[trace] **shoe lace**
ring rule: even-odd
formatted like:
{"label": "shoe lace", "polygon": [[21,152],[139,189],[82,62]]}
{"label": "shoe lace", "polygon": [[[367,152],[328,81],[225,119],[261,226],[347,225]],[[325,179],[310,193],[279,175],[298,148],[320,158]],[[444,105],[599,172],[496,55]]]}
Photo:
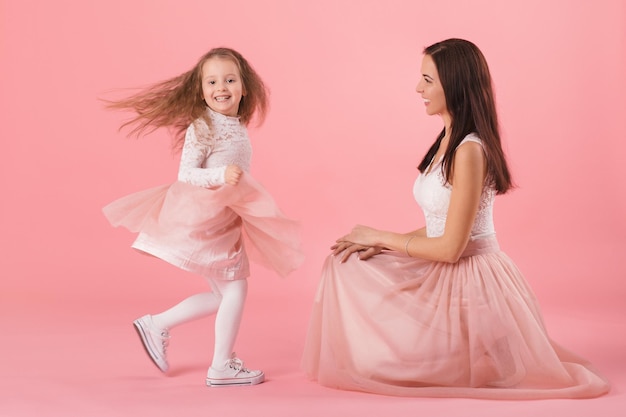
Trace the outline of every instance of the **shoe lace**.
{"label": "shoe lace", "polygon": [[244,362],[240,359],[236,357],[234,353],[233,352],[233,357],[226,362],[226,366],[232,369],[237,370],[241,372],[244,372],[249,373],[250,371],[246,368],[244,366]]}
{"label": "shoe lace", "polygon": [[162,329],[160,335],[159,334],[161,341],[162,345],[163,353],[165,353],[169,344],[170,337],[169,332],[167,329]]}

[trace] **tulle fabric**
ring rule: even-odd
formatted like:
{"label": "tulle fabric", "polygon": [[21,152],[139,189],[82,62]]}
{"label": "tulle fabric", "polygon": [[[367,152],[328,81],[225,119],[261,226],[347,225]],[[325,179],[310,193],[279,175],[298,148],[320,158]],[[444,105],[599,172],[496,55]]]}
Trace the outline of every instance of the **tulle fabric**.
{"label": "tulle fabric", "polygon": [[401,396],[458,397],[505,399],[577,398],[600,396],[609,390],[609,384],[594,371],[589,363],[555,344],[548,337],[536,299],[515,265],[499,248],[495,237],[471,241],[460,261],[453,264],[421,260],[393,252],[384,252],[363,262],[352,256],[343,265],[332,255],[326,260],[312,315],[303,358],[303,366],[309,377],[328,387]]}
{"label": "tulle fabric", "polygon": [[162,259],[178,267],[207,277],[223,279],[241,279],[249,276],[248,251],[252,260],[285,276],[299,267],[303,260],[299,240],[299,225],[281,212],[268,192],[249,174],[244,173],[237,186],[226,185],[213,189],[203,188],[179,181],[132,194],[115,201],[104,207],[103,212],[113,226],[123,226],[139,235],[133,244],[134,248]]}

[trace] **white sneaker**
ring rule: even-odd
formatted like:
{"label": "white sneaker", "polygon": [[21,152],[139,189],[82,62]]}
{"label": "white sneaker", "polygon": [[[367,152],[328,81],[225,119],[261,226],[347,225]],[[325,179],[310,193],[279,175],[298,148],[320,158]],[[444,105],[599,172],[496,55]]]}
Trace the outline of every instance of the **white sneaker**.
{"label": "white sneaker", "polygon": [[136,330],[148,355],[154,363],[162,372],[166,372],[169,368],[166,355],[166,350],[169,344],[169,333],[167,329],[160,329],[155,326],[150,315],[146,315],[137,319],[133,323]]}
{"label": "white sneaker", "polygon": [[231,359],[227,360],[222,371],[210,366],[206,381],[206,385],[210,387],[227,386],[255,385],[264,382],[264,372],[259,370],[249,370],[244,367],[243,361],[236,357],[234,352]]}

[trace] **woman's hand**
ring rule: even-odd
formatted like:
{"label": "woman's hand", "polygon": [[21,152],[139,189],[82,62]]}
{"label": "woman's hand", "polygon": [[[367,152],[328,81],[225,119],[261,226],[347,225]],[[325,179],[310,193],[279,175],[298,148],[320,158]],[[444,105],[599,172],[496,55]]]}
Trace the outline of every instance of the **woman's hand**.
{"label": "woman's hand", "polygon": [[226,184],[233,185],[233,186],[237,185],[243,173],[242,169],[235,165],[230,165],[226,167],[225,174],[224,173],[225,182]]}
{"label": "woman's hand", "polygon": [[331,248],[334,256],[341,254],[341,263],[345,262],[353,252],[357,254],[358,259],[365,260],[370,258],[375,255],[379,254],[383,248],[378,244],[380,231],[365,226],[357,225],[353,229],[349,234],[337,239],[336,243]]}
{"label": "woman's hand", "polygon": [[382,237],[383,232],[366,226],[358,225],[352,229],[350,233],[336,240],[338,243],[343,242],[349,242],[354,244],[361,245],[366,247],[383,246],[381,243]]}
{"label": "woman's hand", "polygon": [[331,246],[332,254],[334,256],[341,254],[340,262],[342,263],[346,262],[349,257],[355,252],[358,260],[366,260],[370,258],[375,255],[379,254],[382,250],[382,248],[377,246],[368,247],[366,246],[343,241],[345,242],[338,242]]}

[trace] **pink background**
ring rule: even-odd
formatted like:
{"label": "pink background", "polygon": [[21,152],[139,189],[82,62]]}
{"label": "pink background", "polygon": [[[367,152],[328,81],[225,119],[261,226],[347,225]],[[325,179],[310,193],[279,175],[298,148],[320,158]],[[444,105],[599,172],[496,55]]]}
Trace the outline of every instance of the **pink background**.
{"label": "pink background", "polygon": [[[625,138],[626,6],[623,0],[425,1],[412,0],[220,1],[71,1],[0,0],[0,136],[2,143],[0,223],[1,239],[0,325],[3,333],[0,360],[0,416],[166,415],[272,415],[276,416],[427,415],[621,415],[626,404],[625,272],[622,258],[626,248]],[[496,225],[501,246],[519,265],[541,301],[552,338],[591,360],[614,383],[611,395],[591,401],[494,402],[471,400],[394,398],[330,390],[307,381],[298,366],[309,313],[322,262],[332,241],[357,223],[404,232],[422,225],[422,217],[410,194],[418,162],[441,127],[440,119],[426,117],[416,89],[423,46],[452,36],[475,41],[486,55],[494,79],[504,139],[518,189],[496,201]],[[253,173],[272,193],[288,215],[301,221],[306,263],[286,281],[261,268],[254,268],[248,305],[237,349],[251,366],[264,368],[270,381],[253,388],[212,390],[202,386],[212,347],[212,318],[174,329],[170,355],[173,371],[169,377],[161,376],[147,360],[129,323],[137,316],[162,309],[192,293],[205,290],[203,280],[130,250],[131,233],[109,227],[100,210],[107,202],[131,192],[174,181],[179,157],[171,154],[166,130],[140,140],[127,139],[116,130],[127,115],[105,111],[97,97],[110,97],[114,89],[142,86],[188,71],[205,51],[215,46],[232,46],[248,58],[271,88],[271,110],[264,127],[250,130],[254,148]]]}

